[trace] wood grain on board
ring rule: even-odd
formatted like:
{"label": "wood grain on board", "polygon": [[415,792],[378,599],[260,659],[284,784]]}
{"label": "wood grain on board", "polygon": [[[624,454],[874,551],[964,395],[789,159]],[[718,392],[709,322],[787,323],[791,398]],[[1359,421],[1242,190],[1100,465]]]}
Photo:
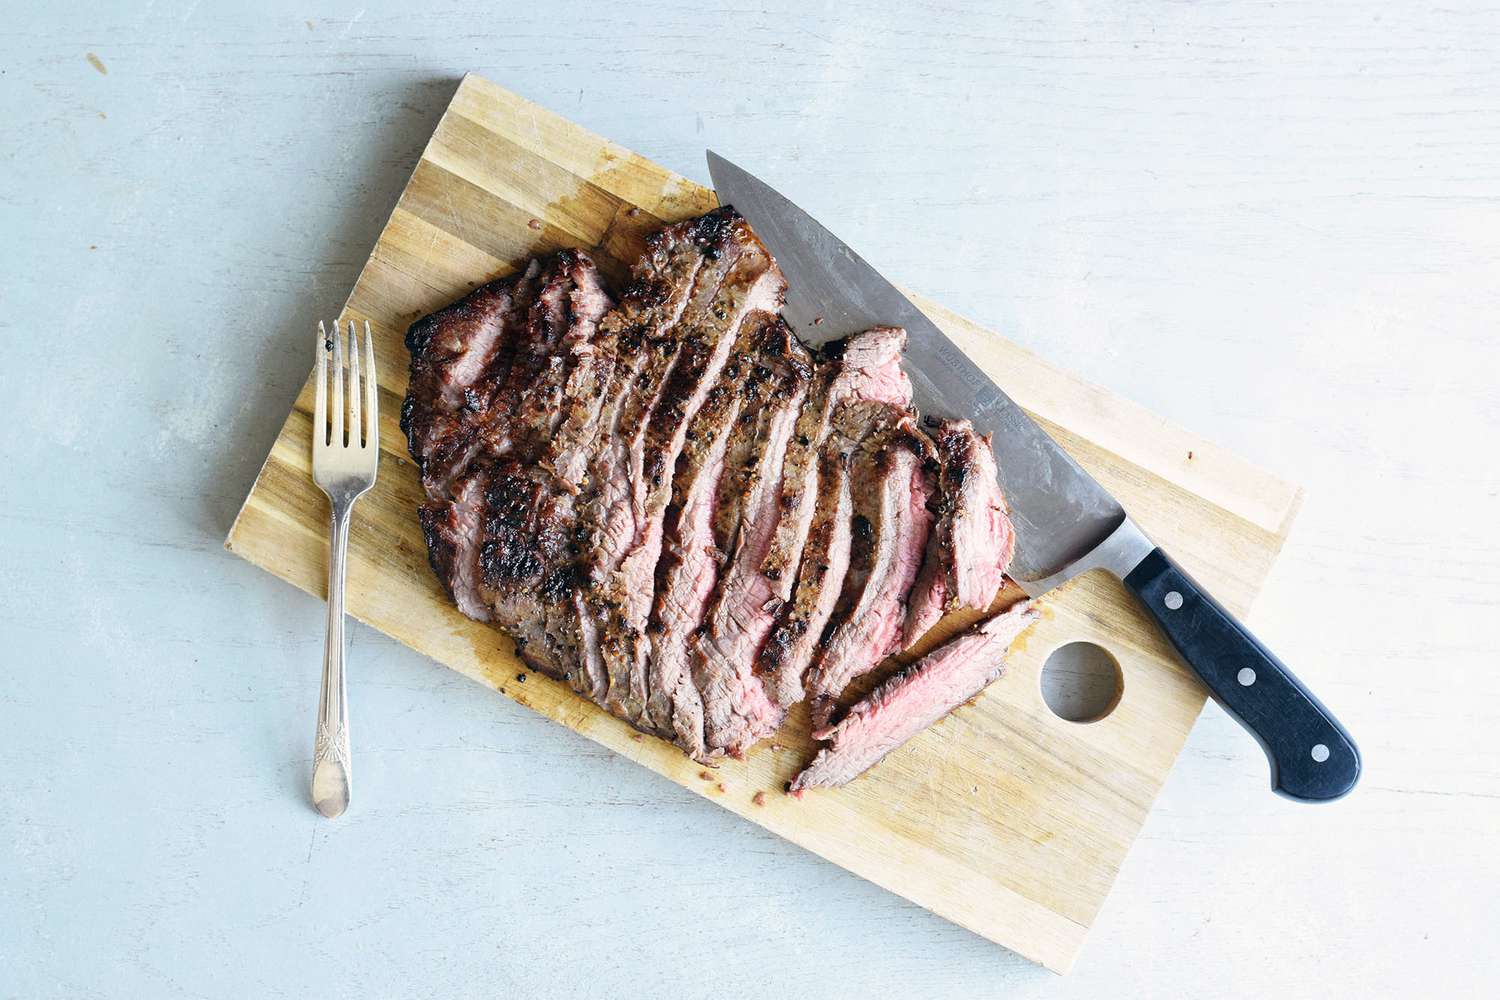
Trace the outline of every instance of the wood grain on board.
{"label": "wood grain on board", "polygon": [[[845,789],[791,799],[779,793],[811,752],[800,708],[775,741],[709,772],[665,743],[641,736],[562,685],[524,670],[503,633],[460,616],[431,574],[414,512],[421,492],[396,421],[407,380],[403,331],[415,319],[537,254],[568,246],[591,247],[606,274],[618,281],[652,229],[713,207],[713,193],[476,76],[465,78],[428,145],[345,306],[344,317],[371,322],[380,363],[381,469],[377,485],[358,507],[350,542],[348,609],[356,618],[842,866],[1058,972],[1069,968],[1204,701],[1204,694],[1116,580],[1090,573],[1042,600],[1043,618],[1013,649],[1006,678]],[[1132,511],[1137,520],[1234,611],[1247,611],[1285,537],[1300,497],[1297,489],[925,300],[917,300],[936,322]],[[324,592],[327,503],[310,479],[310,382],[288,418],[226,542],[231,550],[314,595]],[[1124,691],[1117,707],[1101,721],[1081,725],[1056,718],[1041,700],[1040,667],[1052,649],[1079,638],[1107,647],[1121,666]]]}

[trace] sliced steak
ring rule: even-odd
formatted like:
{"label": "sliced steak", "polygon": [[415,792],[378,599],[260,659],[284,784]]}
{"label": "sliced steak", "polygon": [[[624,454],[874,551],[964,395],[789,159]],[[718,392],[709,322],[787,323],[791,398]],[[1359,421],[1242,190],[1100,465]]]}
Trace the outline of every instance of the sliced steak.
{"label": "sliced steak", "polygon": [[825,345],[823,352],[824,358],[840,363],[840,378],[846,383],[840,394],[847,397],[883,401],[902,409],[911,407],[912,394],[911,383],[899,364],[908,338],[904,329],[892,327],[877,327],[846,339]]}
{"label": "sliced steak", "polygon": [[705,743],[710,752],[741,756],[746,748],[775,729],[783,714],[768,696],[753,667],[785,595],[780,582],[767,577],[762,568],[782,517],[782,486],[784,462],[811,378],[812,359],[784,322],[777,317],[764,325],[753,374],[744,386],[745,408],[732,434],[729,452],[742,462],[743,474],[735,469],[726,470],[726,483],[733,475],[737,492],[738,526],[711,610],[694,643],[694,679],[704,702]]}
{"label": "sliced steak", "polygon": [[918,574],[931,525],[928,484],[924,469],[930,444],[905,415],[888,434],[877,439],[875,448],[863,448],[864,458],[857,458],[854,469],[855,497],[854,539],[850,572],[808,682],[815,736],[830,718],[837,699],[849,682],[876,667],[884,658],[902,648],[902,628],[907,614],[906,597]]}
{"label": "sliced steak", "polygon": [[[537,668],[566,677],[569,662],[553,640],[559,604],[567,605],[576,554],[572,549],[574,483],[561,481],[542,460],[561,421],[557,410],[571,380],[594,363],[591,341],[609,302],[592,260],[579,251],[562,251],[528,267],[519,277],[482,287],[461,302],[415,324],[407,336],[413,348],[413,381],[403,415],[414,457],[421,458],[444,411],[462,425],[451,440],[463,440],[464,464],[427,465],[430,500],[419,512],[434,569],[463,613],[480,620],[493,620],[512,633],[523,656]],[[489,361],[482,366],[476,340],[490,338]],[[444,410],[457,394],[466,401],[456,409]],[[441,387],[463,385],[462,393]]]}
{"label": "sliced steak", "polygon": [[524,463],[535,464],[546,452],[559,425],[570,376],[582,364],[591,360],[584,346],[590,343],[600,321],[613,304],[600,284],[595,264],[578,250],[563,250],[550,257],[542,269],[534,298],[529,307],[524,332],[512,353],[510,367],[491,401],[489,419],[484,423],[485,453],[496,456],[512,454]]}
{"label": "sliced steak", "polygon": [[560,480],[539,460],[548,452],[572,369],[592,359],[577,349],[590,340],[609,304],[591,260],[574,251],[562,251],[550,258],[542,270],[523,328],[515,339],[508,371],[493,393],[480,436],[483,443],[475,461],[487,469],[480,563],[480,591],[495,620],[511,633],[522,656],[535,667],[559,677],[568,676],[572,648],[555,633],[571,619],[576,484]]}
{"label": "sliced steak", "polygon": [[672,503],[663,522],[663,546],[656,573],[656,601],[648,631],[651,636],[647,713],[655,726],[669,725],[677,740],[694,757],[705,756],[703,702],[691,674],[690,640],[702,625],[727,555],[713,532],[725,480],[726,455],[731,449],[743,459],[741,413],[764,394],[762,386],[771,373],[761,357],[767,332],[782,324],[770,314],[759,314],[742,324],[735,344],[717,383],[713,386],[687,428],[674,479]]}
{"label": "sliced steak", "polygon": [[902,409],[910,404],[911,387],[899,363],[905,340],[905,332],[898,328],[877,328],[824,346],[786,454],[781,499],[782,516],[761,570],[772,580],[788,579],[796,569],[814,514],[813,500],[817,487],[818,455],[832,428],[833,415],[840,404],[850,399],[887,402]]}
{"label": "sliced steak", "polygon": [[429,502],[418,509],[419,519],[428,548],[429,562],[436,576],[462,613],[478,621],[489,621],[492,615],[479,589],[479,554],[482,543],[486,475],[481,472],[467,478],[455,492],[454,500]]}
{"label": "sliced steak", "polygon": [[[803,677],[843,588],[850,561],[852,495],[850,459],[863,442],[878,443],[878,437],[903,417],[911,398],[910,383],[899,365],[906,332],[896,328],[877,328],[825,346],[787,455],[781,502],[784,513],[762,571],[782,586],[775,595],[781,603],[756,668],[765,679],[772,702],[783,711],[803,697]],[[795,582],[789,579],[791,568],[798,568]]]}
{"label": "sliced steak", "polygon": [[511,458],[502,458],[486,466],[482,541],[479,553],[480,591],[496,622],[510,632],[520,654],[534,667],[557,677],[573,680],[571,646],[559,641],[556,629],[560,622],[573,630],[573,567],[572,538],[574,522],[573,494],[557,487],[550,474]]}
{"label": "sliced steak", "polygon": [[644,441],[652,413],[676,361],[682,337],[679,322],[701,311],[719,290],[739,254],[721,245],[730,221],[717,212],[659,231],[648,240],[647,254],[632,267],[633,282],[622,301],[600,324],[597,342],[600,351],[613,359],[608,379],[599,383],[600,400],[592,437],[557,457],[564,466],[580,462],[588,466],[589,487],[583,496],[585,539],[591,548],[586,557],[589,578],[596,583],[607,579],[636,539],[644,502]]}
{"label": "sliced steak", "polygon": [[999,482],[996,461],[989,440],[978,435],[967,420],[940,421],[935,432],[941,464],[941,490],[944,506],[940,533],[949,561],[948,593],[951,606],[986,610],[998,593],[1014,551],[1015,537]]}
{"label": "sliced steak", "polygon": [[563,422],[548,459],[563,478],[575,477],[580,484],[574,541],[579,553],[574,572],[572,602],[577,622],[575,629],[559,629],[585,684],[580,690],[597,703],[605,705],[612,679],[602,647],[605,596],[596,589],[607,580],[635,536],[632,505],[631,456],[676,350],[672,329],[688,307],[707,258],[693,243],[689,223],[661,231],[649,240],[646,255],[632,267],[633,283],[621,305],[602,320],[594,344],[598,365],[593,371],[581,373],[565,394]]}
{"label": "sliced steak", "polygon": [[834,362],[820,365],[810,375],[807,394],[797,418],[785,455],[779,501],[780,515],[774,535],[760,569],[768,579],[785,583],[782,599],[788,595],[814,515],[818,476],[818,458],[837,398],[833,388],[840,366]]}
{"label": "sliced steak", "polygon": [[[886,402],[901,409],[910,405],[911,386],[899,363],[906,336],[900,328],[876,328],[825,346],[815,369],[786,454],[780,503],[783,512],[761,570],[773,581],[788,581],[795,571],[814,516],[813,500],[817,487],[818,455],[831,431],[833,416],[839,405],[850,399]],[[778,596],[788,598],[790,588]]]}
{"label": "sliced steak", "polygon": [[1015,539],[1000,486],[993,451],[988,440],[978,435],[967,420],[928,420],[927,425],[936,441],[940,465],[938,519],[922,571],[913,592],[905,632],[906,645],[912,644],[933,625],[943,612],[963,608],[987,610],[1003,586],[1003,575],[1013,555]]}
{"label": "sliced steak", "polygon": [[671,730],[651,725],[646,715],[649,643],[645,639],[665,512],[672,494],[671,478],[688,424],[726,363],[739,328],[750,314],[779,309],[786,284],[767,251],[733,209],[722,209],[662,232],[657,241],[668,246],[667,273],[682,270],[674,262],[683,256],[701,259],[682,309],[662,309],[658,284],[643,281],[604,322],[603,329],[627,324],[631,330],[648,329],[633,380],[614,379],[621,386],[611,440],[596,454],[593,470],[610,488],[610,505],[596,510],[600,529],[589,541],[593,559],[586,601],[601,629],[599,653],[609,680],[603,704],[614,714],[667,736]]}
{"label": "sliced steak", "polygon": [[737,213],[725,207],[653,235],[618,306],[613,308],[592,261],[580,250],[554,253],[412,325],[406,337],[413,364],[401,420],[428,499],[418,511],[433,569],[463,614],[504,627],[524,658],[638,728],[673,740],[698,759],[739,754],[780,725],[790,704],[810,695],[819,732],[827,734],[835,702],[846,686],[958,603],[991,601],[1013,544],[988,445],[964,422],[935,423],[936,447],[914,422],[910,383],[899,365],[905,332],[881,327],[826,347],[814,360],[777,314],[786,288],[773,259]]}
{"label": "sliced steak", "polygon": [[589,463],[598,440],[606,392],[613,380],[617,361],[618,342],[614,337],[598,336],[591,338],[567,341],[567,349],[572,359],[555,414],[557,423],[541,462],[576,493],[588,478]]}
{"label": "sliced steak", "polygon": [[944,616],[947,605],[948,560],[940,538],[940,520],[929,535],[921,569],[909,595],[907,616],[903,634],[903,645],[910,648]]}
{"label": "sliced steak", "polygon": [[656,604],[648,631],[651,637],[647,714],[655,728],[670,727],[678,744],[697,760],[704,757],[702,699],[691,677],[688,641],[701,622],[717,580],[722,556],[713,540],[712,525],[729,433],[742,401],[736,392],[711,393],[690,427],[674,485],[673,508],[664,525],[664,541],[656,588]]}
{"label": "sliced steak", "polygon": [[819,457],[816,509],[797,574],[792,599],[779,608],[774,623],[757,664],[772,701],[783,710],[803,699],[803,675],[838,599],[849,567],[853,505],[847,456],[836,449],[826,449]]}
{"label": "sliced steak", "polygon": [[859,776],[891,752],[983,690],[1003,672],[1006,653],[1019,634],[1037,619],[1038,613],[1026,602],[959,635],[875,689],[869,696],[853,706],[841,721],[826,732],[829,743],[793,781],[789,790],[799,797],[806,789],[839,787]]}

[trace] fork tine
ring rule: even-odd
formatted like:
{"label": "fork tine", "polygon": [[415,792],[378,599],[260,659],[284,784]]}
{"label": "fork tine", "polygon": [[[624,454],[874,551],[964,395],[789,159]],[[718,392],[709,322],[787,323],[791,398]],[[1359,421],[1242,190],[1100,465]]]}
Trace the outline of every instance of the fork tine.
{"label": "fork tine", "polygon": [[348,387],[349,407],[349,446],[353,448],[361,447],[363,427],[361,416],[360,352],[353,320],[349,320],[347,326],[349,361]]}
{"label": "fork tine", "polygon": [[378,448],[378,378],[373,349],[373,340],[369,322],[365,320],[364,324],[365,344],[365,409],[367,425],[365,439],[367,447]]}
{"label": "fork tine", "polygon": [[335,320],[332,330],[333,353],[334,367],[332,385],[332,407],[331,411],[332,423],[330,440],[333,447],[339,448],[344,446],[344,427],[345,405],[343,392],[345,375],[341,332],[338,324]]}
{"label": "fork tine", "polygon": [[324,446],[328,443],[327,428],[328,415],[327,410],[327,352],[328,346],[326,329],[323,322],[319,320],[316,353],[316,375],[314,429],[314,446]]}

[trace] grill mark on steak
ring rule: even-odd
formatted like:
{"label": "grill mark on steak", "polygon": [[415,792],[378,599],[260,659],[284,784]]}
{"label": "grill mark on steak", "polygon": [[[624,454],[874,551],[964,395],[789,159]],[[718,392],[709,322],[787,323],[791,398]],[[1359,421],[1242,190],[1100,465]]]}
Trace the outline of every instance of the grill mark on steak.
{"label": "grill mark on steak", "polygon": [[713,608],[694,644],[694,680],[704,700],[705,742],[710,752],[741,756],[746,748],[778,726],[784,713],[771,701],[753,667],[787,590],[761,570],[780,522],[784,459],[811,379],[811,358],[784,322],[777,318],[762,327],[762,342],[751,379],[746,382],[747,411],[734,429],[733,436],[752,443],[730,451],[746,455],[749,466],[744,477],[736,479],[736,488],[743,491],[734,548],[728,565],[720,580]]}
{"label": "grill mark on steak", "polygon": [[1040,616],[1027,602],[992,618],[959,635],[876,688],[870,695],[853,706],[840,722],[825,732],[829,743],[792,782],[788,790],[799,798],[806,789],[839,787],[856,778],[914,736],[940,720],[992,683],[1004,670],[1006,654],[1016,638]]}

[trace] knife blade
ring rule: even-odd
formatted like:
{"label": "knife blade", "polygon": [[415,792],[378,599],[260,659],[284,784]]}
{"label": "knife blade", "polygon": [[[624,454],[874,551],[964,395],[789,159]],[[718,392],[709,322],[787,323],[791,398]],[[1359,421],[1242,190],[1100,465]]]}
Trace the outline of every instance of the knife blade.
{"label": "knife blade", "polygon": [[1333,716],[1269,650],[1146,537],[1117,500],[1094,479],[900,291],[831,232],[766,183],[709,150],[708,168],[720,202],[743,215],[777,260],[789,284],[783,316],[805,343],[814,346],[877,326],[903,326],[909,337],[904,366],[913,384],[913,401],[923,414],[969,419],[980,433],[990,435],[1016,534],[1016,553],[1008,573],[1030,594],[1037,597],[1091,569],[1107,569],[1131,589],[1216,700],[1260,742],[1271,764],[1273,790],[1296,800],[1319,801],[1341,797],[1356,784],[1362,766],[1357,746]]}

